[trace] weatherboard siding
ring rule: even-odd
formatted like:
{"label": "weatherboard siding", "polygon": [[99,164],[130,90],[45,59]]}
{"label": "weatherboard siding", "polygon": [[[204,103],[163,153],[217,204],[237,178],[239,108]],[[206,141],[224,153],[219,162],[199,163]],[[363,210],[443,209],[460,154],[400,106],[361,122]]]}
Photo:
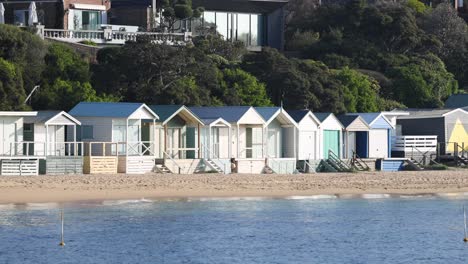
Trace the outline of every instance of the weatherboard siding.
{"label": "weatherboard siding", "polygon": [[392,129],[392,126],[385,120],[383,116],[380,116],[372,123],[371,128],[374,129]]}
{"label": "weatherboard siding", "polygon": [[438,137],[438,142],[445,142],[445,125],[443,116],[438,118],[430,118],[408,119],[397,119],[397,125],[401,125],[402,135],[408,136],[417,135],[434,135]]}

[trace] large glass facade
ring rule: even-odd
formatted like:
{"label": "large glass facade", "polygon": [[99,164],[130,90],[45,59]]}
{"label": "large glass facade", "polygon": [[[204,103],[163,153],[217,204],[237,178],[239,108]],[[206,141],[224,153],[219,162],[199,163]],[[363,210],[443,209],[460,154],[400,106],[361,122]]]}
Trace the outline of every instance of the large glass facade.
{"label": "large glass facade", "polygon": [[244,42],[248,46],[263,46],[263,35],[265,31],[263,20],[263,16],[259,14],[235,13],[218,12],[210,11],[205,11],[201,19],[201,23],[197,23],[200,27],[194,29],[195,34],[200,33],[205,30],[214,29],[226,40],[238,40]]}

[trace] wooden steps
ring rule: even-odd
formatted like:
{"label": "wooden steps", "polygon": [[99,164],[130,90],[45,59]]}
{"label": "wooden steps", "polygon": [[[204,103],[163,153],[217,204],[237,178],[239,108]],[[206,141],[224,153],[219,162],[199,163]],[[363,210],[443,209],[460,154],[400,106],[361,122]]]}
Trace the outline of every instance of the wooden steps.
{"label": "wooden steps", "polygon": [[414,159],[408,159],[407,162],[408,166],[415,170],[419,171],[424,170],[424,169],[423,165],[416,160]]}
{"label": "wooden steps", "polygon": [[204,160],[206,164],[218,173],[223,174],[224,174],[224,173],[223,169],[218,166],[213,160],[209,159],[206,159]]}
{"label": "wooden steps", "polygon": [[156,164],[155,167],[156,172],[163,174],[172,174],[171,170],[163,164]]}

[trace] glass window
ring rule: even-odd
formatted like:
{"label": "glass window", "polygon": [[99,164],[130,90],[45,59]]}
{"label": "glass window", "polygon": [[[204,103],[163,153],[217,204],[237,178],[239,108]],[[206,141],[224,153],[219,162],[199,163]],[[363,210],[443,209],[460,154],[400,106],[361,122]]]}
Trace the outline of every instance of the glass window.
{"label": "glass window", "polygon": [[101,23],[101,15],[99,11],[90,11],[74,10],[73,14],[75,15],[73,17],[74,29],[81,30],[94,30],[98,29],[98,28]]}
{"label": "glass window", "polygon": [[24,123],[24,132],[33,132],[33,128],[34,124],[28,123]]}
{"label": "glass window", "polygon": [[262,28],[262,16],[260,15],[251,14],[251,41],[250,45],[255,46],[261,46],[262,44],[262,33],[263,35]]}
{"label": "glass window", "polygon": [[204,21],[204,26],[205,30],[208,29],[215,29],[216,27],[216,23],[215,12],[210,12],[206,11],[205,13],[204,11],[204,17],[203,15]]}
{"label": "glass window", "polygon": [[238,14],[237,29],[237,40],[244,42],[246,45],[250,45],[250,15],[246,14]]}
{"label": "glass window", "polygon": [[228,28],[227,13],[217,12],[216,13],[216,22],[217,32],[224,38],[222,39],[227,39],[228,35]]}
{"label": "glass window", "polygon": [[27,10],[14,10],[14,24],[17,25],[27,26],[28,25],[29,15],[29,11]]}

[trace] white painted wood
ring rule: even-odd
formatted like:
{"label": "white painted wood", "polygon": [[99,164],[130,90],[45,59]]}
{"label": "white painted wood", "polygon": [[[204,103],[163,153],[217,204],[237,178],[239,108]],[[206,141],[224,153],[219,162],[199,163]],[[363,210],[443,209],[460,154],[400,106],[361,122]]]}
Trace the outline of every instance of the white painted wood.
{"label": "white painted wood", "polygon": [[238,124],[257,125],[263,125],[265,122],[261,116],[252,106],[243,116],[239,119]]}
{"label": "white painted wood", "polygon": [[349,131],[345,133],[346,140],[345,147],[346,154],[345,158],[352,158],[353,154],[353,150],[355,153],[356,149],[356,133],[351,131]]}
{"label": "white painted wood", "polygon": [[384,158],[388,157],[388,130],[384,129],[373,129],[369,131],[369,158]]}
{"label": "white painted wood", "polygon": [[298,148],[299,154],[298,159],[301,160],[309,160],[309,159],[313,160],[318,159],[316,150],[317,148],[317,131],[299,131],[299,142]]}

